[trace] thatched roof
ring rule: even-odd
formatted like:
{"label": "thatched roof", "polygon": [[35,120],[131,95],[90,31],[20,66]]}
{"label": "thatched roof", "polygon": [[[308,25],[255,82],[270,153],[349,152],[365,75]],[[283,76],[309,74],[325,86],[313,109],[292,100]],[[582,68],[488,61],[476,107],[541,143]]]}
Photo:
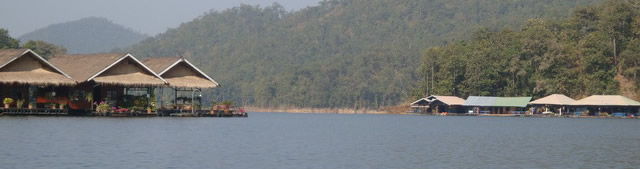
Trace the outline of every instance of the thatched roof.
{"label": "thatched roof", "polygon": [[76,83],[66,74],[43,58],[36,53],[28,49],[4,49],[0,51],[0,83],[9,84],[20,84],[43,85],[75,85]]}
{"label": "thatched roof", "polygon": [[552,94],[554,95],[549,95],[549,96],[538,99],[531,102],[528,104],[535,105],[569,105],[576,101],[575,100],[564,95],[560,94]]}
{"label": "thatched roof", "polygon": [[12,60],[18,57],[23,55],[28,50],[26,49],[4,49],[0,50],[0,67],[4,67],[7,64]]}
{"label": "thatched roof", "polygon": [[96,83],[110,85],[141,86],[158,86],[163,85],[167,82],[130,54],[116,53],[110,53],[108,54],[87,54],[67,55],[55,56],[50,60],[53,64],[58,66],[79,82],[95,81]]}
{"label": "thatched roof", "polygon": [[207,75],[185,59],[176,57],[172,57],[168,58],[157,58],[145,59],[144,64],[149,66],[151,69],[155,71],[163,78],[168,82],[170,86],[174,87],[183,88],[214,88],[219,86],[219,84]]}
{"label": "thatched roof", "polygon": [[152,58],[143,60],[143,63],[147,66],[152,70],[158,74],[161,75],[161,71],[162,72],[166,70],[173,65],[180,61],[182,59],[179,57],[164,57],[162,58]]}
{"label": "thatched roof", "polygon": [[617,95],[594,95],[574,102],[570,105],[579,106],[640,106],[640,102],[633,100],[623,96]]}
{"label": "thatched roof", "polygon": [[469,96],[463,105],[466,106],[470,106],[491,107],[526,107],[531,99],[531,97],[494,97],[474,96]]}

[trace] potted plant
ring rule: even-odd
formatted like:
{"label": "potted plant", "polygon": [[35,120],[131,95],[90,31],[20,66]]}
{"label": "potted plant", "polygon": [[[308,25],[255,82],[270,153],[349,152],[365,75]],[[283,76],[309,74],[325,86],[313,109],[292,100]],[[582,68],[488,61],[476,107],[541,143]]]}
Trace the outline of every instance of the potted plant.
{"label": "potted plant", "polygon": [[223,112],[226,114],[232,113],[231,112],[230,108],[233,103],[232,101],[224,101],[222,102],[223,106]]}
{"label": "potted plant", "polygon": [[51,101],[48,105],[49,108],[52,109],[56,109],[56,104],[52,102]]}
{"label": "potted plant", "polygon": [[233,106],[233,102],[231,101],[224,101],[223,100],[222,105],[224,105],[224,110],[228,110],[229,109],[232,104]]}
{"label": "potted plant", "polygon": [[196,110],[200,110],[201,108],[200,104],[196,103],[193,104],[193,109]]}
{"label": "potted plant", "polygon": [[220,104],[215,100],[213,100],[211,101],[212,109],[217,105]]}
{"label": "potted plant", "polygon": [[24,99],[18,99],[16,102],[17,108],[22,108],[25,101]]}
{"label": "potted plant", "polygon": [[150,107],[148,107],[146,108],[147,114],[151,114],[153,109]]}
{"label": "potted plant", "polygon": [[90,103],[91,104],[91,110],[92,109],[94,108],[94,104],[92,104],[91,103],[93,103],[93,93],[91,92],[90,92],[86,93],[86,95],[85,100]]}
{"label": "potted plant", "polygon": [[109,104],[107,104],[107,103],[103,101],[104,102],[101,102],[97,105],[96,110],[96,111],[100,113],[104,113],[108,112],[109,108]]}
{"label": "potted plant", "polygon": [[67,103],[65,102],[61,102],[59,105],[59,109],[61,110],[64,109]]}
{"label": "potted plant", "polygon": [[6,97],[8,98],[4,98],[3,102],[4,104],[4,108],[9,108],[10,104],[14,102],[15,101],[11,98]]}

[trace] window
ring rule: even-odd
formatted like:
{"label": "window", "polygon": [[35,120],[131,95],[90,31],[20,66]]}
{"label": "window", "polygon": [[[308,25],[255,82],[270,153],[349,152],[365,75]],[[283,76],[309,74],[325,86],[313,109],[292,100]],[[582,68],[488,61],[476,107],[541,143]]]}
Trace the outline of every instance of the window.
{"label": "window", "polygon": [[117,98],[117,91],[113,90],[107,90],[106,93],[106,100],[113,100]]}
{"label": "window", "polygon": [[74,90],[71,94],[69,99],[72,101],[75,101],[82,100],[86,99],[86,91],[82,90]]}

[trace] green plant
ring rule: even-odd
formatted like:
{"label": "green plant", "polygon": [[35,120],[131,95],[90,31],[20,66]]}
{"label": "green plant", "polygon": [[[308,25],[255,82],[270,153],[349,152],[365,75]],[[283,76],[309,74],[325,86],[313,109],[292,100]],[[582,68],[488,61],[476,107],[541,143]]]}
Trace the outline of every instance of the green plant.
{"label": "green plant", "polygon": [[93,100],[93,93],[92,92],[88,92],[87,94],[86,92],[85,100],[89,102],[92,102]]}
{"label": "green plant", "polygon": [[57,103],[51,102],[46,105],[50,108],[55,108],[56,104]]}
{"label": "green plant", "polygon": [[201,105],[198,103],[194,103],[193,105],[193,109],[196,110],[200,110],[201,109]]}
{"label": "green plant", "polygon": [[108,111],[110,108],[109,104],[107,104],[107,103],[103,101],[104,102],[101,102],[97,105],[96,110],[98,112],[104,113]]}
{"label": "green plant", "polygon": [[150,107],[147,107],[146,109],[147,111],[151,111],[154,110]]}
{"label": "green plant", "polygon": [[226,100],[228,101],[224,101],[220,104],[224,105],[229,106],[233,105],[233,102],[231,101]]}
{"label": "green plant", "polygon": [[134,106],[139,107],[142,109],[146,107],[147,103],[147,98],[145,97],[138,96],[134,96],[133,100],[134,98],[133,104]]}
{"label": "green plant", "polygon": [[14,102],[15,101],[11,98],[7,98],[9,97],[5,98],[4,97],[3,103],[6,104],[10,104]]}
{"label": "green plant", "polygon": [[23,105],[25,101],[24,99],[18,99],[16,103],[17,107],[18,108],[22,108]]}

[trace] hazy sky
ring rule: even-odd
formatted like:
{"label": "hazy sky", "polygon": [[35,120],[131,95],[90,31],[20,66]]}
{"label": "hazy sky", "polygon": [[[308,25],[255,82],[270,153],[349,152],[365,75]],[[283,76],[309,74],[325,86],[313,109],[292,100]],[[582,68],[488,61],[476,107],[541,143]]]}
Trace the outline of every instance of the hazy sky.
{"label": "hazy sky", "polygon": [[4,28],[9,30],[11,36],[16,38],[21,35],[52,24],[70,21],[92,16],[107,18],[115,23],[123,25],[145,34],[152,35],[164,32],[169,28],[174,28],[184,22],[190,21],[196,17],[201,15],[211,9],[222,10],[243,4],[266,6],[270,5],[275,2],[278,2],[288,10],[297,10],[301,8],[318,4],[322,0],[0,0],[0,28]]}

